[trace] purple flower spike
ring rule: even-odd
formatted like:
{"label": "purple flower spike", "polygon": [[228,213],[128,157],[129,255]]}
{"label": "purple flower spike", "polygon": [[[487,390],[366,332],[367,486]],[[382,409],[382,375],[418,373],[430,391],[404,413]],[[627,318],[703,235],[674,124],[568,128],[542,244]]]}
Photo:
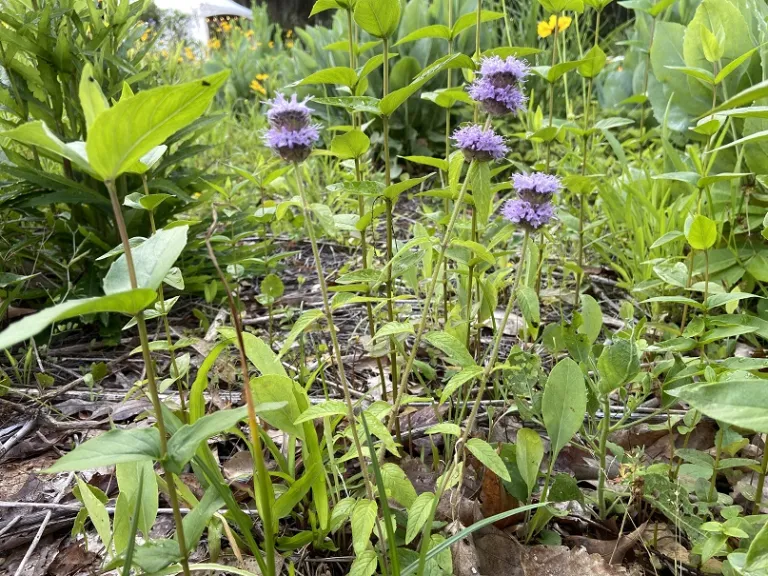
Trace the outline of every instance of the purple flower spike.
{"label": "purple flower spike", "polygon": [[498,56],[488,58],[484,58],[481,62],[480,74],[494,85],[494,87],[501,88],[509,86],[516,86],[523,82],[529,73],[529,68],[527,64],[524,60],[519,60],[511,56],[503,59]]}
{"label": "purple flower spike", "polygon": [[553,195],[557,193],[561,190],[562,186],[560,179],[556,176],[538,172],[527,174],[519,173],[512,176],[513,187],[520,198],[532,204],[542,204],[550,201]]}
{"label": "purple flower spike", "polygon": [[319,139],[319,133],[316,126],[309,125],[298,129],[289,129],[285,127],[274,127],[267,131],[264,139],[267,145],[274,151],[284,160],[290,162],[303,162],[309,155],[315,142]]}
{"label": "purple flower spike", "polygon": [[268,120],[273,127],[280,128],[297,129],[305,127],[309,125],[311,116],[311,109],[306,105],[307,99],[301,102],[298,101],[296,94],[292,95],[290,100],[286,99],[283,94],[278,94],[273,101],[269,101],[270,109],[267,114]]}
{"label": "purple flower spike", "polygon": [[548,202],[541,204],[534,204],[521,199],[511,199],[506,202],[502,209],[502,216],[512,223],[518,224],[526,228],[530,231],[535,231],[547,224],[551,220],[554,215],[554,206]]}
{"label": "purple flower spike", "polygon": [[513,85],[509,85],[497,87],[492,79],[488,77],[483,77],[474,81],[469,87],[468,91],[471,97],[482,105],[486,112],[494,116],[502,116],[510,113],[516,114],[525,108],[527,98],[518,88]]}
{"label": "purple flower spike", "polygon": [[468,161],[475,160],[481,162],[486,162],[492,160],[498,160],[504,157],[508,151],[508,149],[504,142],[504,138],[494,132],[491,128],[484,130],[481,126],[472,124],[458,129],[453,134],[452,138],[461,150]]}

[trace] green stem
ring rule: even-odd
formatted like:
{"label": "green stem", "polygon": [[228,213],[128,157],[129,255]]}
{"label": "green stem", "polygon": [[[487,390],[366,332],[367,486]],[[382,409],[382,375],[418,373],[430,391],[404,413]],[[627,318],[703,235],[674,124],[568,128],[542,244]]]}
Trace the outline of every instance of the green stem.
{"label": "green stem", "polygon": [[[554,31],[552,59],[551,66],[553,67],[557,64],[558,48],[558,40],[559,26],[560,12],[557,12],[555,18],[555,27]],[[554,102],[554,81],[549,86],[549,126],[553,126]],[[552,139],[547,141],[546,158],[546,173],[550,173]]]}
{"label": "green stem", "polygon": [[428,308],[433,296],[447,248],[451,241],[451,234],[460,213],[475,163],[473,160],[469,166],[468,171],[455,203],[449,222],[446,227],[445,234],[441,244],[437,260],[434,264],[432,276],[429,282],[420,321],[417,329],[411,351],[406,361],[404,369],[401,374],[393,407],[389,417],[388,423],[389,431],[393,430],[395,424],[398,420],[398,413],[403,397],[407,391],[408,377],[412,368],[427,324],[429,313]]}
{"label": "green stem", "polygon": [[369,500],[374,500],[367,464],[358,433],[354,410],[337,335],[336,328],[333,322],[333,316],[328,295],[328,290],[318,248],[313,224],[311,218],[311,210],[305,192],[299,164],[294,163],[296,181],[301,200],[306,231],[309,236],[322,296],[323,306],[328,326],[332,344],[332,350],[336,361],[345,401],[347,408],[347,414],[354,445],[357,452],[363,478]]}
{"label": "green stem", "polygon": [[718,432],[716,446],[716,452],[712,475],[710,482],[708,497],[709,502],[713,502],[715,497],[717,473],[721,457],[722,444],[725,431],[721,426]]}
{"label": "green stem", "polygon": [[[147,330],[143,312],[139,312],[136,317],[143,358],[145,365],[150,398],[153,405],[158,430],[160,438],[160,462],[164,469],[167,487],[177,533],[182,569],[185,576],[190,576],[187,547],[183,527],[183,522],[176,490],[174,474],[164,468],[167,457],[167,434],[155,377],[155,371],[151,355]],[[114,181],[104,181],[109,193],[113,211],[123,247],[131,287],[134,291],[138,286],[129,238],[117,192]]]}
{"label": "green stem", "polygon": [[640,130],[640,140],[642,141],[645,131],[645,112],[649,79],[649,71],[651,63],[650,58],[651,51],[654,39],[656,18],[652,16],[650,31],[650,37],[644,75],[643,90],[643,94],[646,98],[641,105]]}
{"label": "green stem", "polygon": [[217,214],[214,207],[212,213],[212,222],[205,239],[207,251],[227,295],[230,312],[238,343],[240,362],[243,379],[243,388],[247,409],[249,432],[253,452],[254,472],[254,490],[258,497],[258,510],[262,520],[265,540],[264,544],[265,560],[259,563],[261,569],[265,571],[268,576],[276,576],[275,555],[275,540],[273,511],[274,493],[265,460],[261,440],[261,432],[256,415],[255,406],[251,385],[248,362],[246,356],[241,319],[232,292],[224,274],[221,269],[211,243],[210,238],[218,224]]}
{"label": "green stem", "polygon": [[768,437],[766,437],[766,442],[764,442],[763,454],[760,469],[756,491],[755,501],[753,509],[753,514],[758,514],[763,500],[763,491],[765,483],[765,479],[768,474]]}
{"label": "green stem", "polygon": [[[468,268],[468,272],[466,298],[466,319],[467,323],[466,344],[467,349],[471,351],[470,342],[471,344],[472,324],[472,310],[473,298],[472,293],[475,268],[475,264],[470,264]],[[471,232],[471,240],[477,242],[477,219],[476,210],[472,209]]]}
{"label": "green stem", "polygon": [[608,473],[606,468],[607,454],[607,445],[610,428],[610,403],[609,396],[606,394],[603,400],[603,419],[601,423],[601,433],[599,441],[600,471],[598,481],[597,495],[600,517],[605,520],[605,480]]}

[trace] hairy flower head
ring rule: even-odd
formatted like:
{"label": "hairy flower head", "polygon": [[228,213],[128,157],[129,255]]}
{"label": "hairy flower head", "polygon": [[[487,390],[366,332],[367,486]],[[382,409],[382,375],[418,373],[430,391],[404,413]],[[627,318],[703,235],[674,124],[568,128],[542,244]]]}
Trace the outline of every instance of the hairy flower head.
{"label": "hairy flower head", "polygon": [[479,71],[483,78],[489,80],[494,87],[501,88],[509,86],[513,86],[517,87],[524,82],[529,73],[529,68],[526,61],[515,58],[510,56],[504,59],[498,56],[483,58],[481,62],[480,71]]}
{"label": "hairy flower head", "polygon": [[523,173],[513,174],[512,179],[513,187],[518,197],[532,204],[540,204],[551,201],[553,195],[557,193],[561,190],[562,186],[560,179],[556,176],[539,172],[536,172],[527,174]]}
{"label": "hairy flower head", "polygon": [[296,95],[292,95],[290,99],[286,99],[283,94],[278,93],[275,99],[267,102],[270,108],[267,114],[268,119],[272,127],[277,128],[298,129],[310,126],[311,110],[306,104],[309,98],[299,102]]}
{"label": "hairy flower head", "polygon": [[473,124],[457,129],[453,134],[452,138],[461,150],[468,161],[476,160],[482,162],[486,162],[492,160],[498,160],[504,157],[508,151],[508,149],[504,142],[504,138],[496,133],[490,127],[486,130],[477,124]]}
{"label": "hairy flower head", "polygon": [[539,229],[548,223],[554,215],[554,206],[548,202],[541,204],[534,204],[518,198],[509,200],[502,206],[502,214],[504,218],[513,223],[518,224],[526,228],[530,231],[534,231]]}
{"label": "hairy flower head", "polygon": [[315,142],[319,141],[319,132],[316,126],[309,125],[296,129],[288,128],[283,126],[279,127],[275,126],[268,130],[264,137],[265,143],[277,154],[284,160],[288,162],[303,162],[309,155]]}

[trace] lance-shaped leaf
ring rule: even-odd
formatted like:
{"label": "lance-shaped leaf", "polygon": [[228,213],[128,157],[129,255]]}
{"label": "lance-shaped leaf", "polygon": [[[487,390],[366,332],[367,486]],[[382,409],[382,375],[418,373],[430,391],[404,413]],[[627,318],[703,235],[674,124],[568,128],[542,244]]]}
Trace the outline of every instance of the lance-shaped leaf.
{"label": "lance-shaped leaf", "polygon": [[160,439],[158,430],[154,428],[137,428],[129,430],[113,429],[82,444],[63,456],[45,472],[52,473],[88,470],[128,462],[158,460],[160,456]]}

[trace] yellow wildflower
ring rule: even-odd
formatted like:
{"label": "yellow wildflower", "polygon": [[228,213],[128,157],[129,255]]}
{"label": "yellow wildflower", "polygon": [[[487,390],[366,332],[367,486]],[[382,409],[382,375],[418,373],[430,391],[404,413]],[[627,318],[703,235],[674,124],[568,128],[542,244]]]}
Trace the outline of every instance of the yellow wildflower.
{"label": "yellow wildflower", "polygon": [[222,30],[226,33],[230,32],[232,30],[232,26],[228,21],[224,21],[221,26]]}
{"label": "yellow wildflower", "polygon": [[257,75],[256,78],[259,81],[264,81],[268,79],[269,77],[269,75],[265,73],[261,73]]}
{"label": "yellow wildflower", "polygon": [[264,87],[258,80],[254,79],[250,84],[250,88],[254,91],[266,96],[266,90]]}
{"label": "yellow wildflower", "polygon": [[288,29],[286,33],[286,38],[292,38],[293,36],[293,31],[292,29]]}
{"label": "yellow wildflower", "polygon": [[151,29],[147,28],[145,31],[142,35],[140,39],[142,42],[146,42],[150,37],[151,33]]}
{"label": "yellow wildflower", "polygon": [[249,38],[250,38],[254,35],[254,31],[252,30],[248,30],[245,32],[245,36]]}
{"label": "yellow wildflower", "polygon": [[542,21],[538,23],[537,31],[540,38],[545,38],[551,35],[555,30],[556,27],[559,32],[562,32],[568,28],[572,22],[572,18],[567,16],[560,16],[559,18],[554,15],[551,15],[548,21]]}
{"label": "yellow wildflower", "polygon": [[273,41],[269,41],[268,45],[270,49],[271,48],[274,48],[274,43]]}
{"label": "yellow wildflower", "polygon": [[191,61],[196,59],[195,54],[193,50],[189,47],[185,47],[184,50],[185,55],[187,59]]}
{"label": "yellow wildflower", "polygon": [[289,49],[294,47],[294,42],[290,40],[288,40],[285,45]]}
{"label": "yellow wildflower", "polygon": [[210,39],[207,46],[213,50],[218,50],[221,46],[221,41],[217,38],[212,38],[214,39]]}

